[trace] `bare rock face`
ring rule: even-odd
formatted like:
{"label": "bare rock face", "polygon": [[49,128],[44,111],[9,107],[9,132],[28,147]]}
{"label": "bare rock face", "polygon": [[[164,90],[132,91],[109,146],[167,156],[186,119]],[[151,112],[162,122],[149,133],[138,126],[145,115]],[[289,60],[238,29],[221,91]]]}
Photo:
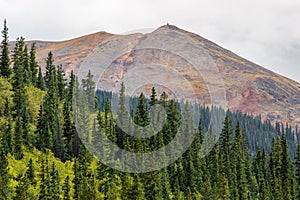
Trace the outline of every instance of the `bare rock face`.
{"label": "bare rock face", "polygon": [[[228,108],[233,111],[237,110],[254,115],[261,115],[263,119],[268,119],[272,122],[286,122],[296,125],[300,125],[300,84],[292,80],[277,74],[242,58],[237,55],[198,35],[180,29],[171,25],[161,27],[153,32],[146,34],[114,35],[105,32],[101,32],[62,42],[45,42],[37,41],[37,59],[40,65],[44,68],[48,51],[53,51],[55,64],[62,64],[67,74],[74,70],[82,79],[90,69],[95,75],[95,79],[100,89],[118,92],[120,83],[126,81],[130,84],[140,84],[140,87],[127,87],[127,94],[136,95],[140,92],[150,93],[150,89],[153,85],[158,89],[158,93],[166,90],[170,97],[183,98],[191,101],[196,98],[202,103],[211,104],[220,100],[211,98],[213,93],[218,99],[225,92]],[[221,79],[223,86],[215,84]],[[146,78],[148,84],[144,83]]]}

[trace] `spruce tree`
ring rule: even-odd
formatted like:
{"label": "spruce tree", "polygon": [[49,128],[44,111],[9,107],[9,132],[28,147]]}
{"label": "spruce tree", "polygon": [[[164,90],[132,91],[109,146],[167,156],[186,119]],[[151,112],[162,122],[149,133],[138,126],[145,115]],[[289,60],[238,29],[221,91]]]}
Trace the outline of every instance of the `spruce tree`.
{"label": "spruce tree", "polygon": [[54,82],[52,81],[56,81],[56,72],[54,62],[53,55],[51,51],[48,54],[46,61],[46,71],[45,78],[44,76],[46,86],[49,88],[49,86]]}
{"label": "spruce tree", "polygon": [[36,60],[36,46],[34,41],[31,46],[29,58],[29,62],[31,75],[31,81],[34,86],[38,87],[38,64]]}
{"label": "spruce tree", "polygon": [[49,196],[50,199],[53,200],[60,200],[60,192],[61,194],[60,187],[60,181],[59,177],[58,170],[57,170],[55,165],[53,161],[50,173]]}
{"label": "spruce tree", "polygon": [[35,167],[34,167],[32,158],[30,158],[28,163],[27,166],[26,176],[31,185],[35,185],[36,184],[35,175]]}
{"label": "spruce tree", "polygon": [[5,150],[1,144],[0,145],[0,181],[0,186],[1,184],[0,191],[0,199],[3,200],[9,199],[11,194],[11,189],[9,185],[9,178],[10,180],[8,165],[8,161],[5,152]]}
{"label": "spruce tree", "polygon": [[29,186],[30,186],[28,178],[26,176],[22,176],[22,174],[21,174],[17,177],[18,185],[16,187],[16,194],[13,199],[16,200],[29,200],[33,198],[34,196],[35,195],[30,192],[29,191]]}
{"label": "spruce tree", "polygon": [[70,194],[70,189],[69,176],[67,176],[64,181],[62,188],[63,194],[63,200],[69,200],[71,199]]}
{"label": "spruce tree", "polygon": [[87,97],[87,101],[89,108],[90,112],[94,112],[95,108],[95,82],[93,80],[93,74],[92,76],[90,69],[87,75],[86,79],[82,79],[82,88],[85,93],[86,97]]}
{"label": "spruce tree", "polygon": [[3,39],[0,46],[1,51],[0,58],[0,76],[7,78],[10,77],[11,73],[10,63],[9,50],[9,49],[8,30],[6,22],[6,18],[4,21],[4,26],[2,31],[2,35]]}
{"label": "spruce tree", "polygon": [[45,82],[44,78],[42,74],[41,67],[39,67],[38,70],[38,75],[36,85],[36,87],[42,90],[45,90],[46,86],[45,87]]}
{"label": "spruce tree", "polygon": [[294,189],[295,188],[294,183],[294,169],[291,162],[290,158],[288,154],[288,147],[286,139],[284,134],[282,134],[281,140],[282,152],[281,159],[282,157],[281,175],[281,179],[283,195],[287,200],[292,199],[293,199]]}
{"label": "spruce tree", "polygon": [[24,83],[27,85],[29,85],[31,82],[32,77],[30,65],[30,60],[28,52],[28,48],[26,44],[24,47],[23,54],[23,59],[24,75]]}
{"label": "spruce tree", "polygon": [[158,103],[158,101],[156,97],[157,95],[155,89],[155,87],[152,87],[152,93],[150,97],[150,103],[149,101],[150,106],[152,106]]}
{"label": "spruce tree", "polygon": [[62,68],[62,65],[59,65],[57,68],[57,83],[58,91],[59,99],[62,100],[64,98],[65,94],[66,85],[65,81],[66,81],[64,77],[65,75],[65,74]]}

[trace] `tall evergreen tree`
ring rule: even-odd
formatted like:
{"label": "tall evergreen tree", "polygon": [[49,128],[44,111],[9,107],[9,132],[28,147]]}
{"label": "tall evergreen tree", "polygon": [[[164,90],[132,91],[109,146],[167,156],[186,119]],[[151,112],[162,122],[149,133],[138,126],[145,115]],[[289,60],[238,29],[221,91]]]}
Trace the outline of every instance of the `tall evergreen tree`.
{"label": "tall evergreen tree", "polygon": [[59,65],[57,68],[57,83],[58,91],[59,99],[62,100],[64,98],[65,94],[66,85],[64,75],[65,77],[65,74],[62,68],[62,65]]}
{"label": "tall evergreen tree", "polygon": [[58,170],[57,170],[55,165],[53,161],[50,173],[49,196],[50,199],[55,200],[60,200],[60,195],[61,191],[60,190],[60,181],[59,177]]}
{"label": "tall evergreen tree", "polygon": [[62,187],[63,195],[63,200],[69,200],[71,199],[70,194],[70,189],[69,176],[67,176],[64,181],[64,183]]}
{"label": "tall evergreen tree", "polygon": [[27,86],[28,85],[31,83],[32,75],[30,65],[30,60],[29,56],[28,49],[27,45],[24,46],[23,55],[23,59],[24,75],[24,82]]}
{"label": "tall evergreen tree", "polygon": [[0,191],[0,199],[3,200],[9,199],[11,195],[11,189],[9,185],[9,179],[10,179],[9,175],[8,162],[5,152],[5,150],[1,144],[0,145],[0,181],[0,186],[1,184]]}
{"label": "tall evergreen tree", "polygon": [[157,104],[158,102],[157,97],[156,99],[157,93],[156,95],[155,87],[152,87],[152,93],[150,97],[150,102],[149,103],[151,106]]}
{"label": "tall evergreen tree", "polygon": [[45,78],[44,76],[46,86],[49,88],[50,85],[55,81],[56,81],[56,72],[54,62],[53,55],[51,51],[48,54],[46,61],[46,71]]}
{"label": "tall evergreen tree", "polygon": [[92,76],[90,69],[87,75],[86,79],[82,79],[82,85],[83,91],[84,91],[87,98],[87,102],[89,106],[90,112],[93,112],[95,109],[96,108],[95,103],[96,99],[95,94],[95,82],[93,80],[93,74]]}
{"label": "tall evergreen tree", "polygon": [[139,125],[141,126],[145,126],[149,125],[150,122],[149,117],[149,113],[147,104],[146,99],[143,93],[141,93],[139,97],[139,100],[136,113],[135,112],[135,117],[134,122]]}
{"label": "tall evergreen tree", "polygon": [[36,87],[42,90],[45,90],[46,86],[45,87],[45,82],[44,78],[42,74],[41,67],[39,67],[38,70],[38,75],[36,85]]}
{"label": "tall evergreen tree", "polygon": [[294,169],[291,162],[290,158],[288,154],[288,147],[286,139],[284,134],[282,134],[281,140],[282,152],[281,159],[282,157],[281,175],[281,179],[283,195],[285,199],[290,200],[288,199],[293,199],[295,186],[293,185],[295,184],[294,177]]}
{"label": "tall evergreen tree", "polygon": [[9,50],[9,49],[8,30],[6,22],[6,18],[4,21],[4,26],[2,31],[2,35],[3,39],[1,43],[0,50],[1,48],[0,61],[0,76],[7,78],[10,77],[11,73],[10,63]]}
{"label": "tall evergreen tree", "polygon": [[34,41],[31,46],[29,58],[29,62],[31,75],[31,81],[34,86],[38,87],[38,78],[37,80],[38,76],[38,64],[36,60],[36,45]]}

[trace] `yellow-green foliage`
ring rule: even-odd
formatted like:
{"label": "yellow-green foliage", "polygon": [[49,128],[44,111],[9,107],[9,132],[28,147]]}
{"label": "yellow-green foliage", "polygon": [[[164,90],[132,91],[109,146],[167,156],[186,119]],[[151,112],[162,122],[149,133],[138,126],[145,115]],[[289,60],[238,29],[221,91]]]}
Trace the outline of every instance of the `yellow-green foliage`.
{"label": "yellow-green foliage", "polygon": [[[6,100],[8,100],[9,107],[10,106],[12,105],[12,97],[13,93],[12,90],[12,86],[8,80],[8,79],[1,77],[0,78],[0,111],[3,112],[5,108]],[[0,126],[4,124],[7,120],[6,118],[0,117]]]}
{"label": "yellow-green foliage", "polygon": [[6,99],[8,99],[10,104],[12,103],[12,96],[13,92],[10,90],[12,90],[12,86],[9,82],[8,79],[1,77],[0,78],[0,109],[4,109],[6,101]]}
{"label": "yellow-green foliage", "polygon": [[33,116],[34,119],[37,119],[40,106],[43,101],[44,97],[46,93],[45,91],[40,90],[40,89],[35,87],[31,85],[30,86],[26,86],[25,89],[26,93],[28,97],[28,107],[30,112]]}
{"label": "yellow-green foliage", "polygon": [[[74,177],[73,170],[72,172],[73,162],[71,161],[66,161],[65,163],[61,162],[58,158],[55,158],[53,153],[51,151],[47,151],[47,153],[44,153],[35,149],[31,152],[24,150],[24,157],[20,160],[16,160],[13,156],[9,155],[8,156],[9,168],[9,172],[13,178],[11,180],[10,184],[14,189],[17,184],[19,183],[14,179],[17,178],[20,174],[24,174],[27,170],[27,165],[30,159],[30,157],[33,161],[34,166],[35,170],[35,176],[37,183],[37,187],[31,187],[30,190],[37,196],[38,196],[40,183],[41,163],[41,158],[48,158],[48,162],[49,168],[50,170],[53,162],[54,162],[56,167],[59,172],[60,181],[60,185],[62,186],[64,181],[68,175],[70,179],[70,183],[71,189],[73,185],[72,181]],[[73,194],[73,188],[69,193]]]}

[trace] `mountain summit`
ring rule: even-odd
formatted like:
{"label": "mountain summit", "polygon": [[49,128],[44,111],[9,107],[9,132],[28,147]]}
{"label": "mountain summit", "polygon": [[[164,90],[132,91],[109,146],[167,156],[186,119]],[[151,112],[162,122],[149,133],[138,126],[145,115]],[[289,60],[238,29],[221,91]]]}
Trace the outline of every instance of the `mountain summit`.
{"label": "mountain summit", "polygon": [[[54,55],[55,63],[62,64],[67,74],[72,70],[77,70],[86,62],[88,58],[94,62],[102,47],[108,47],[103,44],[118,45],[119,49],[124,49],[125,53],[110,64],[110,70],[106,71],[110,75],[118,73],[116,77],[109,81],[117,82],[121,81],[122,77],[131,75],[129,69],[141,62],[155,61],[156,65],[162,65],[175,68],[180,69],[182,75],[188,79],[191,84],[200,87],[205,85],[205,81],[193,75],[193,70],[179,58],[170,53],[163,51],[141,50],[137,51],[137,47],[144,45],[149,38],[156,38],[161,36],[167,30],[173,30],[181,34],[190,40],[195,45],[200,47],[204,50],[218,70],[223,80],[229,109],[233,111],[239,110],[245,113],[256,115],[261,115],[263,119],[267,119],[273,122],[287,122],[294,125],[300,125],[300,84],[290,79],[275,73],[243,58],[196,34],[181,29],[172,25],[164,25],[152,32],[153,33],[143,34],[139,33],[126,35],[116,35],[104,32],[100,32],[65,41],[57,42],[49,42],[35,41],[37,45],[37,60],[42,67],[45,66],[44,61],[48,52],[52,51]],[[197,93],[205,99],[209,96],[205,87]],[[184,91],[185,89],[184,82],[174,81],[175,86]],[[106,87],[102,89],[113,90],[115,88]],[[126,43],[116,43],[120,40],[126,41]],[[94,65],[100,69],[107,66],[100,66]],[[207,76],[213,78],[213,73]],[[158,67],[151,70],[160,70]],[[177,42],[181,42],[179,37]],[[161,41],[162,46],[165,41]],[[190,91],[185,91],[188,95]]]}

